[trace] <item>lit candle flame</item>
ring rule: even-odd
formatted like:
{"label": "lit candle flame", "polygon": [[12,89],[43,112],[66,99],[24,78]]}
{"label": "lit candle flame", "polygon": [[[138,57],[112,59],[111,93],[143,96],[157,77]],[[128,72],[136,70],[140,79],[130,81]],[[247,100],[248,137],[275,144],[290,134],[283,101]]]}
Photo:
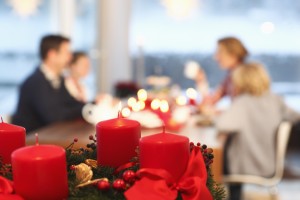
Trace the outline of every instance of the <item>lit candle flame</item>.
{"label": "lit candle flame", "polygon": [[122,104],[122,103],[120,100],[118,107],[118,118],[122,117],[121,116]]}
{"label": "lit candle flame", "polygon": [[35,137],[36,141],[35,142],[37,147],[39,144],[38,133],[35,133]]}

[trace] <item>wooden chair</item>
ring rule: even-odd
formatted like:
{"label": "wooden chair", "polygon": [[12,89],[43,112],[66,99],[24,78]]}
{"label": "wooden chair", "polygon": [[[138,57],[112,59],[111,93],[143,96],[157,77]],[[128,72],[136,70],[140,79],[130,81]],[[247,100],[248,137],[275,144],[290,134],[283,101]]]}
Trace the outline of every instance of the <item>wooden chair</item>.
{"label": "wooden chair", "polygon": [[238,183],[253,184],[262,186],[267,187],[270,195],[272,199],[276,198],[278,191],[277,186],[278,184],[281,180],[283,176],[284,166],[285,157],[288,141],[289,138],[292,125],[288,122],[282,122],[279,126],[277,133],[276,144],[276,155],[275,172],[273,176],[268,178],[252,175],[241,175],[237,174],[227,175],[223,177],[223,182],[226,183]]}

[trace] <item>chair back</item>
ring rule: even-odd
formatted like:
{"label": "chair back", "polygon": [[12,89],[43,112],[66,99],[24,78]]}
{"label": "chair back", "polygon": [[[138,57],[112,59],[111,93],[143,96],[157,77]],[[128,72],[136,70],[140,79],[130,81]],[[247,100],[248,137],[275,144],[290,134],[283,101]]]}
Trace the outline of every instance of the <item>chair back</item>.
{"label": "chair back", "polygon": [[292,126],[290,122],[288,122],[284,121],[280,123],[277,133],[276,148],[276,156],[275,173],[273,177],[273,179],[277,179],[278,182],[282,179],[284,170],[284,166],[285,156],[287,148],[287,146]]}

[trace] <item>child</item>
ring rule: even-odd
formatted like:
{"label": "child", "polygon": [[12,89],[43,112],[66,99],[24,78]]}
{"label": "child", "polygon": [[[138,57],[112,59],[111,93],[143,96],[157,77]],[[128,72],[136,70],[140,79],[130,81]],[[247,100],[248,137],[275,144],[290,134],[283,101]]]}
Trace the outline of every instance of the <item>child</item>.
{"label": "child", "polygon": [[86,103],[87,101],[87,93],[86,89],[82,83],[81,84],[81,79],[82,79],[88,75],[90,68],[90,64],[88,56],[83,52],[73,52],[73,57],[70,64],[68,77],[66,75],[65,81],[66,87],[69,92],[73,97],[79,101]]}
{"label": "child", "polygon": [[[232,79],[234,96],[232,104],[229,109],[220,115],[216,122],[216,128],[220,131],[220,135],[225,135],[229,136],[227,142],[225,150],[225,164],[224,166],[226,174],[241,174],[256,175],[266,177],[272,176],[275,171],[275,167],[273,163],[275,163],[275,142],[276,130],[281,121],[286,120],[295,121],[300,119],[300,115],[287,107],[280,97],[275,95],[270,92],[270,80],[268,74],[260,64],[253,63],[243,64],[234,70],[232,75]],[[241,185],[230,185],[230,200],[237,200],[241,198]]]}

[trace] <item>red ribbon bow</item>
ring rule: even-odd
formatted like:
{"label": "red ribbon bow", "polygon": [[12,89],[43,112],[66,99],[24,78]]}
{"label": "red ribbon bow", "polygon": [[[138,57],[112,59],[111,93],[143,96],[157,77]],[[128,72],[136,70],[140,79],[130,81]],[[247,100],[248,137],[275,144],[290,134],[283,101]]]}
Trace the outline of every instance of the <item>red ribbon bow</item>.
{"label": "red ribbon bow", "polygon": [[192,152],[185,172],[178,182],[174,181],[174,180],[170,173],[165,170],[161,169],[156,169],[144,168],[138,171],[137,174],[141,179],[135,182],[133,186],[125,192],[125,195],[128,200],[141,200],[139,199],[148,200],[173,200],[177,198],[178,193],[179,191],[181,195],[183,200],[213,200],[213,199],[207,187],[206,188],[207,174],[206,167],[204,162],[203,157],[199,149],[194,149]]}
{"label": "red ribbon bow", "polygon": [[0,177],[0,200],[23,200],[23,198],[18,195],[16,195],[12,194],[14,189],[13,188],[13,182],[1,176]]}

